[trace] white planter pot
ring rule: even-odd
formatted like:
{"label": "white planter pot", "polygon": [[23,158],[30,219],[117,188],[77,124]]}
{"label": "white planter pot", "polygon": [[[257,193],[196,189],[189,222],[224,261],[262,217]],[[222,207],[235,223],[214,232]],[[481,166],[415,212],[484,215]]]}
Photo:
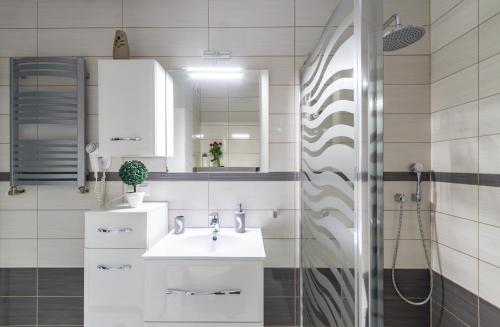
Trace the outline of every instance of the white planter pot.
{"label": "white planter pot", "polygon": [[142,205],[145,192],[129,192],[131,193],[127,193],[127,201],[130,207],[138,207],[141,205]]}

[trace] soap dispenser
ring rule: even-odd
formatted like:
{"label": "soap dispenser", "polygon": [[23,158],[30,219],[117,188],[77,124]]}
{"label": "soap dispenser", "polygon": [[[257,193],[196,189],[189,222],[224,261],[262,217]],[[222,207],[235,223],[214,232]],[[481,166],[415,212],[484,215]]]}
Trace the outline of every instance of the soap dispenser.
{"label": "soap dispenser", "polygon": [[245,231],[245,212],[242,211],[242,205],[240,202],[237,210],[235,214],[235,232],[238,233],[244,233]]}

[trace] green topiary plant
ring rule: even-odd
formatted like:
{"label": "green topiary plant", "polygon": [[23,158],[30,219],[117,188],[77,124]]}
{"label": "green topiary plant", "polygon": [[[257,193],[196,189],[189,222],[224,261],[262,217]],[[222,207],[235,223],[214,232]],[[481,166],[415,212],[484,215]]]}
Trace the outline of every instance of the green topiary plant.
{"label": "green topiary plant", "polygon": [[119,177],[125,184],[133,186],[134,192],[135,194],[137,185],[143,183],[148,177],[148,171],[145,165],[141,161],[133,160],[131,161],[127,161],[122,164],[119,170]]}

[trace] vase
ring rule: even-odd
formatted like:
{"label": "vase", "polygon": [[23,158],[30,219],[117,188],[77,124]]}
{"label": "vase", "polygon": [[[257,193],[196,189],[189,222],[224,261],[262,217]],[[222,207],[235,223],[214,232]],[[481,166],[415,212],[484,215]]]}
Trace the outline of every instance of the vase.
{"label": "vase", "polygon": [[133,208],[134,208],[138,207],[142,205],[145,193],[146,192],[130,192],[126,194],[128,205]]}
{"label": "vase", "polygon": [[220,167],[221,167],[221,165],[220,158],[214,158],[214,160],[212,162],[213,167],[217,168]]}

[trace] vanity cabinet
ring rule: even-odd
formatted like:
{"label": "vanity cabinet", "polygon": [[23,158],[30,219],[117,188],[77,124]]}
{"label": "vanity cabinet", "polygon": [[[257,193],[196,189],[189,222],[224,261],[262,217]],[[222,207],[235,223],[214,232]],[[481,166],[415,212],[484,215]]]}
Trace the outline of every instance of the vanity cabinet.
{"label": "vanity cabinet", "polygon": [[135,59],[133,60],[99,60],[98,65],[99,148],[101,153],[111,156],[167,156],[172,150],[168,145],[174,141],[167,142],[173,135],[173,79],[156,60],[148,59]]}
{"label": "vanity cabinet", "polygon": [[146,251],[160,240],[167,233],[168,211],[166,203],[145,203],[139,208],[119,207],[115,209],[90,211],[85,213],[85,288],[84,321],[86,327],[104,326],[115,327],[135,327],[143,325],[144,263],[142,256]]}

